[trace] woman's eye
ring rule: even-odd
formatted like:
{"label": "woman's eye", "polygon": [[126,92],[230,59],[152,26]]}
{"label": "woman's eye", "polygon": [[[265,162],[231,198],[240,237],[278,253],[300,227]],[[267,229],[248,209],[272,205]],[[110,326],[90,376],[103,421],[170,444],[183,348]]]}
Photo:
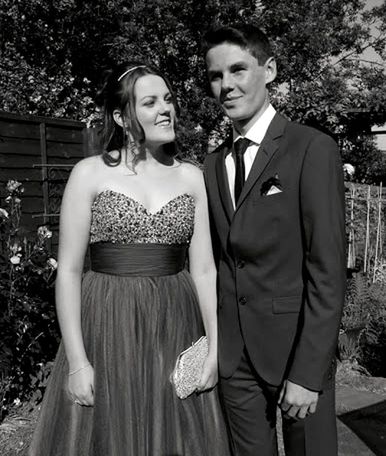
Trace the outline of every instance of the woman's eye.
{"label": "woman's eye", "polygon": [[147,101],[149,102],[145,102],[144,105],[147,106],[153,106],[154,105],[154,101]]}

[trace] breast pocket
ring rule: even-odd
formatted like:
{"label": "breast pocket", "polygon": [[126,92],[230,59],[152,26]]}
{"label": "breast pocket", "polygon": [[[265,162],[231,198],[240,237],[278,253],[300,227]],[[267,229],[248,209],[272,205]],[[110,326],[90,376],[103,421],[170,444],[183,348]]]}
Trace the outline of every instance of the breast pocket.
{"label": "breast pocket", "polygon": [[266,207],[267,206],[269,207],[270,205],[274,206],[278,204],[285,203],[285,196],[284,192],[279,192],[281,193],[277,193],[270,195],[265,195],[253,198],[252,200],[252,204],[256,206],[262,206]]}

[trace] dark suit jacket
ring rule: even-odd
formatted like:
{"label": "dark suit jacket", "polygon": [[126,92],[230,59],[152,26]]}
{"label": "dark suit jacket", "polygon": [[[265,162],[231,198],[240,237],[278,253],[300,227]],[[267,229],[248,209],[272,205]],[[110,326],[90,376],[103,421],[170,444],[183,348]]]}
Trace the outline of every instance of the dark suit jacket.
{"label": "dark suit jacket", "polygon": [[[231,138],[205,159],[205,174],[210,210],[215,257],[218,267],[219,366],[222,377],[230,377],[236,368],[245,344],[256,371],[268,384],[279,385],[285,378],[317,392],[322,389],[331,375],[344,296],[346,274],[344,196],[343,172],[337,145],[330,137],[314,129],[291,122],[276,114],[261,145],[235,210],[232,206],[225,166],[225,158],[232,145]],[[267,187],[266,182],[277,174],[283,192],[271,195],[262,194]]]}

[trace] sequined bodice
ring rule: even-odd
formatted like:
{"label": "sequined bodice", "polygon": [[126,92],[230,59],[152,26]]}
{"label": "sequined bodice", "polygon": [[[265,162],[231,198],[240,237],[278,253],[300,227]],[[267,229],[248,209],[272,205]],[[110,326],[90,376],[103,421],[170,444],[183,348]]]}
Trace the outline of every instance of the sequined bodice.
{"label": "sequined bodice", "polygon": [[98,194],[92,206],[92,213],[90,233],[90,243],[107,242],[128,244],[134,243],[181,244],[189,243],[193,233],[195,206],[194,198],[186,193],[177,196],[166,203],[155,213],[150,212],[139,202],[125,194],[109,190],[105,190]]}

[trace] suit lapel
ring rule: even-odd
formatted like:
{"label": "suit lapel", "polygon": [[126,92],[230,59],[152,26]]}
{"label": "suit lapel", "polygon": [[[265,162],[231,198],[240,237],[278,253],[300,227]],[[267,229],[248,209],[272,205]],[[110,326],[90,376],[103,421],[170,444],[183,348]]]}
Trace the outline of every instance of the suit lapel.
{"label": "suit lapel", "polygon": [[263,172],[266,167],[277,151],[279,147],[280,141],[287,123],[287,120],[277,113],[272,121],[260,146],[250,172],[241,193],[237,204],[236,211],[237,211]]}
{"label": "suit lapel", "polygon": [[234,211],[230,193],[228,179],[225,164],[225,158],[230,151],[232,143],[232,139],[228,137],[224,146],[217,158],[215,167],[216,169],[216,173],[218,188],[221,200],[229,223],[231,221]]}

